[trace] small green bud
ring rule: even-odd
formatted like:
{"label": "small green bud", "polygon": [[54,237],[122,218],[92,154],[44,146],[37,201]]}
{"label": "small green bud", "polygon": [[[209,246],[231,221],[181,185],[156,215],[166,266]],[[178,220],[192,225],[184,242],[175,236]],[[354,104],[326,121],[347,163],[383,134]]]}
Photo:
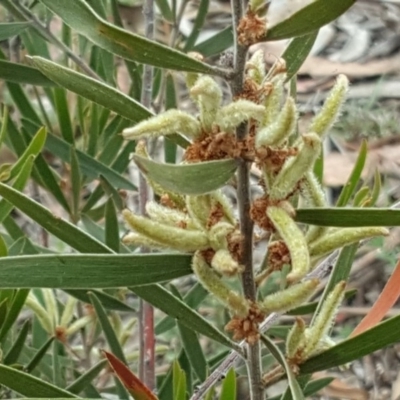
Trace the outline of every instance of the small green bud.
{"label": "small green bud", "polygon": [[195,99],[199,106],[200,112],[200,119],[203,129],[210,132],[213,124],[216,118],[217,111],[220,107],[222,98],[222,94],[221,90],[219,86],[214,79],[209,76],[201,76],[192,87],[190,90],[191,97]]}
{"label": "small green bud", "polygon": [[160,114],[143,121],[133,127],[124,129],[123,132],[123,138],[130,140],[134,140],[146,136],[156,137],[179,133],[189,137],[197,137],[201,132],[201,127],[199,121],[194,117],[181,111],[175,109],[171,109]]}
{"label": "small green bud", "polygon": [[266,68],[264,51],[261,49],[254,52],[254,53],[249,60],[246,65],[248,78],[249,78],[259,85],[261,85],[265,77]]}
{"label": "small green bud", "polygon": [[308,280],[298,283],[276,293],[269,295],[259,304],[260,310],[266,313],[279,312],[285,312],[290,310],[304,303],[315,291],[319,283],[319,279],[311,279],[313,280]]}
{"label": "small green bud", "polygon": [[234,259],[229,251],[225,249],[218,249],[215,254],[211,261],[211,266],[219,273],[224,276],[229,277],[235,276],[242,272],[243,272],[243,267]]}
{"label": "small green bud", "polygon": [[303,357],[309,358],[317,348],[320,342],[326,335],[332,324],[339,306],[343,299],[345,291],[346,281],[342,281],[337,284],[326,298],[323,303],[320,311],[310,326],[307,330],[306,339],[303,344],[304,349],[303,352]]}
{"label": "small green bud", "polygon": [[262,146],[279,146],[295,131],[297,123],[297,112],[294,100],[290,97],[288,97],[281,111],[277,117],[274,123],[270,124],[264,128],[258,131],[256,135],[256,147],[259,148]]}
{"label": "small green bud", "polygon": [[273,224],[275,228],[285,243],[289,251],[291,259],[291,271],[287,276],[288,282],[294,282],[299,280],[309,272],[310,266],[310,261],[308,247],[303,233],[293,219],[288,214],[285,210],[279,207],[271,206],[267,208],[267,215]]}
{"label": "small green bud", "polygon": [[226,106],[219,109],[216,118],[216,124],[218,124],[222,130],[230,132],[242,123],[251,119],[259,121],[263,118],[265,111],[264,105],[258,105],[251,101],[243,99],[240,99],[231,103]]}
{"label": "small green bud", "polygon": [[205,261],[199,252],[195,252],[193,259],[192,268],[199,280],[206,290],[215,295],[217,299],[227,307],[236,315],[240,317],[246,317],[248,314],[250,306],[247,300],[241,295],[228,288],[222,281],[218,275]]}
{"label": "small green bud", "polygon": [[297,155],[287,160],[273,182],[269,195],[272,200],[281,200],[285,199],[296,189],[296,185],[311,168],[318,157],[321,149],[321,142],[318,136],[313,133],[302,135],[303,145],[301,146]]}
{"label": "small green bud", "polygon": [[360,227],[358,228],[347,228],[339,229],[327,234],[309,245],[310,256],[316,257],[320,257],[331,252],[336,249],[359,241],[365,239],[377,236],[386,236],[390,233],[386,228],[380,227]]}
{"label": "small green bud", "polygon": [[301,342],[304,341],[305,335],[306,326],[304,321],[301,317],[296,317],[295,322],[292,328],[288,334],[286,341],[286,354],[288,358],[292,358],[295,354],[298,347]]}
{"label": "small green bud", "polygon": [[136,215],[128,210],[123,210],[122,214],[123,214],[125,220],[133,230],[143,236],[147,237],[151,240],[156,242],[163,246],[168,246],[167,247],[185,252],[193,252],[197,250],[206,249],[209,247],[208,239],[204,232],[184,229],[176,227],[168,226],[141,216]]}
{"label": "small green bud", "polygon": [[345,97],[348,89],[349,83],[348,78],[344,75],[339,75],[336,83],[331,91],[322,108],[320,112],[313,119],[309,130],[321,136],[325,134],[335,122],[340,114],[341,108],[345,100]]}

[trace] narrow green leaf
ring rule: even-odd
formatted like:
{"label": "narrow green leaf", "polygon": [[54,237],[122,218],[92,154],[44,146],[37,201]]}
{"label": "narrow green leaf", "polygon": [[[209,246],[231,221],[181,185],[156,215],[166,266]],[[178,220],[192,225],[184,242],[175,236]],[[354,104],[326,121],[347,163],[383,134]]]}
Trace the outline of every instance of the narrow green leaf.
{"label": "narrow green leaf", "polygon": [[186,376],[185,372],[180,366],[177,360],[174,360],[173,367],[173,396],[174,400],[186,400]]}
{"label": "narrow green leaf", "polygon": [[[206,380],[207,374],[207,363],[196,333],[184,325],[178,320],[177,322],[180,335],[182,342],[184,348],[193,370],[196,374],[198,378],[202,382]],[[182,299],[178,290],[171,284],[171,290],[174,295],[181,300]]]}
{"label": "narrow green leaf", "polygon": [[293,372],[290,366],[289,366],[285,357],[280,350],[270,338],[264,335],[261,335],[260,339],[267,348],[284,369],[288,380],[290,390],[293,400],[301,400],[305,399],[305,398]]}
{"label": "narrow green leaf", "polygon": [[204,73],[212,73],[213,69],[209,66],[194,59],[178,51],[171,48],[149,40],[120,28],[109,23],[98,15],[82,0],[69,0],[67,8],[64,0],[39,0],[51,10],[63,19],[65,23],[100,47],[125,59],[138,62],[152,65],[163,68]]}
{"label": "narrow green leaf", "polygon": [[118,253],[120,245],[118,220],[113,200],[112,198],[109,198],[106,203],[105,212],[105,244],[115,252]]}
{"label": "narrow green leaf", "polygon": [[229,26],[216,34],[212,37],[202,42],[195,46],[193,50],[200,53],[205,56],[208,57],[215,55],[218,55],[233,45],[234,38],[233,33],[232,27]]}
{"label": "narrow green leaf", "polygon": [[316,31],[306,35],[292,39],[290,43],[283,53],[281,57],[286,61],[286,72],[287,76],[286,80],[288,81],[295,75],[302,65],[309,54],[314,44],[318,34],[318,29]]}
{"label": "narrow green leaf", "polygon": [[72,393],[77,395],[87,387],[99,374],[104,368],[107,363],[107,359],[103,359],[89,369],[83,374],[73,382],[66,387],[66,390]]}
{"label": "narrow green leaf", "polygon": [[3,385],[25,397],[44,398],[77,398],[77,396],[40,379],[19,370],[0,364],[0,383]]}
{"label": "narrow green leaf", "polygon": [[184,51],[186,52],[191,50],[195,44],[203,26],[205,22],[208,11],[209,5],[209,0],[201,0],[198,8],[197,15],[194,21],[192,31],[187,39],[184,47]]}
{"label": "narrow green leaf", "polygon": [[150,285],[146,286],[138,286],[129,289],[132,291],[144,300],[156,307],[165,313],[178,320],[184,325],[191,329],[216,341],[230,348],[237,348],[237,345],[221,332],[207,321],[203,317],[188,306],[185,303],[174,296],[168,291],[160,285]]}
{"label": "narrow green leaf", "polygon": [[65,141],[70,144],[74,144],[74,135],[72,126],[71,121],[71,117],[69,112],[67,99],[66,95],[66,91],[62,88],[55,88],[54,90],[55,108],[58,119],[61,134]]}
{"label": "narrow green leaf", "polygon": [[232,177],[236,170],[238,165],[236,160],[232,159],[206,162],[192,164],[178,165],[160,163],[135,155],[133,155],[134,160],[143,174],[167,190],[176,193],[192,195],[197,195],[207,193],[217,189],[224,185]]}
{"label": "narrow green leaf", "polygon": [[118,211],[121,212],[125,207],[124,201],[122,200],[121,196],[118,191],[114,188],[106,178],[102,176],[100,176],[100,180],[101,186],[106,194],[112,199],[115,206]]}
{"label": "narrow green leaf", "polygon": [[138,102],[114,88],[106,84],[89,77],[41,57],[34,56],[32,59],[34,65],[46,76],[61,86],[83,97],[103,106],[132,121],[137,122],[149,117],[153,114]]}
{"label": "narrow green leaf", "polygon": [[333,2],[329,0],[316,0],[288,18],[268,30],[266,36],[259,41],[272,40],[278,40],[300,36],[310,33],[318,29],[336,19],[354,4],[356,0],[342,0],[339,2]]}
{"label": "narrow green leaf", "polygon": [[[92,289],[92,293],[93,291],[99,299],[105,309],[106,308],[108,310],[126,312],[136,312],[136,310],[115,297],[108,294],[99,290]],[[91,302],[86,290],[79,290],[67,289],[69,290],[64,289],[65,292],[78,299],[86,303],[90,304]]]}
{"label": "narrow green leaf", "polygon": [[371,198],[368,205],[370,206],[374,206],[376,203],[379,197],[381,191],[382,185],[381,176],[379,171],[378,168],[375,172],[374,177],[374,181],[371,196]]}
{"label": "narrow green leaf", "polygon": [[30,321],[26,320],[19,332],[17,337],[11,347],[8,351],[4,357],[3,362],[5,365],[9,365],[17,363],[22,350],[23,350],[24,345],[30,328]]}
{"label": "narrow green leaf", "polygon": [[[15,180],[12,187],[16,190],[23,190],[29,178],[31,173],[34,160],[34,156],[30,156],[22,167],[19,174]],[[0,202],[0,223],[4,221],[4,220],[9,214],[13,208],[13,205],[8,202],[3,198]]]}
{"label": "narrow green leaf", "polygon": [[221,393],[219,399],[220,400],[229,400],[236,399],[236,376],[234,368],[231,368],[226,375],[224,380],[222,384]]}
{"label": "narrow green leaf", "polygon": [[[191,274],[191,255],[175,254],[135,254],[125,255],[101,254],[83,255],[69,254],[65,255],[55,254],[41,255],[6,257],[0,259],[0,288],[16,288],[20,287],[43,288],[79,289],[102,288],[113,288],[129,286],[144,285],[171,280],[177,278]],[[171,298],[177,299],[168,292],[164,294],[162,290],[160,295],[167,299]],[[181,312],[188,306],[178,307],[177,312]],[[139,291],[147,291],[145,287],[140,286]],[[190,309],[191,314],[195,312]],[[168,269],[164,265],[169,265]]]}
{"label": "narrow green leaf", "polygon": [[12,303],[8,310],[7,315],[1,327],[0,332],[0,342],[4,339],[14,324],[18,317],[27,297],[29,293],[29,289],[18,289],[12,300]]}
{"label": "narrow green leaf", "polygon": [[72,204],[71,208],[72,220],[75,222],[79,221],[79,214],[81,191],[81,184],[82,180],[79,163],[76,152],[75,148],[71,145],[70,160],[71,171],[70,174],[72,194]]}
{"label": "narrow green leaf", "polygon": [[26,22],[22,22],[4,23],[0,23],[0,41],[3,41],[13,36],[17,36],[18,35],[31,25],[31,24],[30,20]]}
{"label": "narrow green leaf", "polygon": [[308,209],[297,209],[295,219],[299,222],[321,226],[344,227],[357,227],[380,226],[400,226],[400,210],[388,208],[387,209],[365,208],[310,208]]}
{"label": "narrow green leaf", "polygon": [[[196,309],[201,302],[208,296],[209,292],[205,290],[201,284],[197,282],[191,288],[184,296],[183,300],[190,308]],[[156,324],[155,328],[155,332],[158,336],[171,329],[175,326],[175,319],[169,316],[166,316],[160,321]]]}
{"label": "narrow green leaf", "polygon": [[342,365],[360,358],[373,352],[398,342],[399,338],[400,322],[400,315],[387,320],[357,336],[350,338],[306,361],[300,368],[300,373],[312,373],[317,371],[324,370]]}
{"label": "narrow green leaf", "polygon": [[47,131],[45,127],[41,127],[32,139],[28,146],[24,152],[13,166],[11,170],[9,179],[13,179],[16,175],[17,176],[28,159],[32,157],[32,155],[34,159],[42,150],[46,140],[47,135]]}
{"label": "narrow green leaf", "polygon": [[8,108],[5,106],[4,105],[2,112],[1,124],[0,137],[0,146],[2,146],[2,145],[8,129],[8,123],[9,115]]}
{"label": "narrow green leaf", "polygon": [[347,205],[350,199],[354,193],[361,177],[362,172],[365,165],[368,150],[367,141],[363,139],[360,149],[356,162],[354,166],[351,174],[346,184],[343,188],[337,201],[336,206],[339,207],[343,207]]}
{"label": "narrow green leaf", "polygon": [[50,347],[55,338],[55,336],[51,337],[45,342],[43,344],[37,351],[35,354],[27,364],[24,370],[28,373],[32,372],[42,360],[44,357],[47,351]]}
{"label": "narrow green leaf", "polygon": [[110,347],[112,353],[121,361],[125,364],[128,365],[125,357],[124,352],[118,339],[116,333],[109,320],[107,314],[96,295],[92,292],[89,292],[89,296],[96,313],[98,320],[103,331],[108,344]]}
{"label": "narrow green leaf", "polygon": [[6,257],[8,254],[8,250],[7,245],[2,235],[0,235],[0,257]]}
{"label": "narrow green leaf", "polygon": [[112,251],[109,248],[93,238],[69,222],[61,218],[56,216],[50,211],[38,203],[21,193],[12,188],[0,183],[0,195],[31,218],[49,232],[80,252],[107,253]]}

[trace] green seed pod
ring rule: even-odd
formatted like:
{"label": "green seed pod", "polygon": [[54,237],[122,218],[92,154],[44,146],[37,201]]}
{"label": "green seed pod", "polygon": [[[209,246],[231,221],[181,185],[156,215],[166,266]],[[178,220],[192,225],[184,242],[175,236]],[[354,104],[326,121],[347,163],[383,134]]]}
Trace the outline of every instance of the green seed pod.
{"label": "green seed pod", "polygon": [[192,267],[194,272],[205,289],[211,293],[222,303],[227,307],[236,315],[240,317],[247,317],[250,306],[247,300],[241,295],[228,288],[222,281],[218,275],[205,261],[199,252],[194,253]]}
{"label": "green seed pod", "polygon": [[345,291],[346,283],[345,281],[340,281],[334,288],[327,297],[323,303],[320,311],[308,330],[304,344],[303,356],[306,358],[310,357],[318,347],[320,341],[325,337],[333,322],[339,306],[343,299]]}
{"label": "green seed pod", "polygon": [[320,153],[321,147],[321,142],[318,136],[313,133],[302,135],[303,143],[297,155],[287,160],[273,182],[270,193],[269,194],[271,199],[276,200],[281,200],[285,199],[296,189],[296,185],[313,166]]}
{"label": "green seed pod", "polygon": [[291,359],[296,353],[296,351],[300,343],[304,340],[304,336],[306,327],[303,319],[299,317],[296,317],[295,322],[292,328],[288,334],[286,341],[286,356]]}
{"label": "green seed pod", "polygon": [[63,327],[67,327],[73,319],[74,315],[75,308],[78,301],[77,299],[71,296],[69,296],[66,303],[60,320],[59,325]]}
{"label": "green seed pod", "polygon": [[345,100],[345,97],[348,90],[349,82],[345,75],[339,75],[336,83],[330,93],[323,106],[321,110],[314,118],[311,123],[309,130],[316,133],[317,135],[321,136],[325,134],[335,122],[340,114],[341,108]]}
{"label": "green seed pod", "polygon": [[225,249],[218,249],[215,254],[211,261],[211,266],[219,273],[224,276],[229,277],[235,276],[242,272],[243,272],[243,267],[234,259],[229,251]]}
{"label": "green seed pod", "polygon": [[190,94],[192,98],[196,101],[199,106],[200,112],[200,119],[202,126],[205,131],[210,132],[213,124],[215,122],[217,111],[220,107],[222,98],[222,93],[220,88],[213,78],[205,75],[200,77],[192,87],[190,90]]}
{"label": "green seed pod", "polygon": [[299,280],[309,272],[310,266],[310,261],[308,247],[303,233],[293,219],[288,214],[285,210],[279,207],[271,206],[267,208],[267,215],[273,224],[275,228],[285,243],[289,251],[291,259],[291,271],[287,276],[288,282],[295,282]]}
{"label": "green seed pod", "polygon": [[294,100],[290,97],[288,97],[281,111],[278,115],[274,123],[269,124],[264,128],[258,131],[256,135],[256,147],[259,148],[262,146],[278,146],[282,144],[295,130],[297,125],[297,112]]}
{"label": "green seed pod", "polygon": [[298,283],[276,293],[267,296],[259,305],[260,310],[266,313],[279,312],[286,312],[304,303],[315,291],[319,283],[319,279],[311,279],[313,280],[308,280]]}
{"label": "green seed pod", "polygon": [[143,121],[133,127],[124,129],[123,132],[123,138],[130,140],[134,140],[146,136],[156,137],[169,135],[179,133],[189,137],[197,137],[201,132],[201,126],[198,120],[192,116],[176,109],[170,109],[160,114]]}
{"label": "green seed pod", "polygon": [[266,68],[264,51],[260,49],[255,52],[254,53],[249,60],[246,65],[247,71],[247,77],[249,78],[257,84],[261,85],[265,77]]}
{"label": "green seed pod", "polygon": [[208,234],[209,241],[211,246],[214,250],[223,249],[227,249],[228,243],[227,237],[232,234],[235,229],[233,226],[226,222],[219,222],[214,225],[209,229]]}
{"label": "green seed pod", "polygon": [[128,210],[123,210],[122,214],[125,220],[133,230],[140,234],[149,238],[149,239],[169,248],[185,252],[193,252],[197,250],[206,249],[209,247],[208,239],[204,232],[184,229],[165,225],[141,216],[136,215]]}
{"label": "green seed pod", "polygon": [[211,209],[212,209],[212,201],[209,195],[203,195],[195,196],[187,195],[186,198],[186,207],[189,215],[191,219],[197,228],[201,230],[206,230]]}
{"label": "green seed pod", "polygon": [[286,74],[278,74],[270,81],[271,87],[271,91],[264,101],[265,111],[261,124],[262,128],[274,123],[278,115],[281,108],[281,104],[284,90],[284,86],[286,78]]}
{"label": "green seed pod", "polygon": [[155,221],[171,226],[180,227],[187,229],[196,229],[196,227],[187,214],[179,210],[163,206],[155,202],[151,201],[146,204],[146,211],[150,218]]}
{"label": "green seed pod", "polygon": [[311,243],[309,247],[310,256],[316,257],[320,257],[333,251],[334,250],[359,241],[365,239],[377,236],[386,236],[390,233],[386,228],[380,227],[361,227],[357,228],[342,228],[327,234],[321,238]]}
{"label": "green seed pod", "polygon": [[221,130],[228,132],[230,132],[242,123],[251,119],[257,120],[258,121],[262,120],[265,110],[264,105],[258,105],[248,100],[240,99],[231,103],[226,106],[219,109],[216,118],[216,124],[220,126]]}
{"label": "green seed pod", "polygon": [[[305,207],[325,207],[326,205],[325,195],[317,179],[312,171],[308,171],[301,182],[300,191],[301,189],[301,194],[305,202]],[[309,226],[306,236],[307,243],[310,243],[315,240],[321,237],[328,231],[328,227],[314,226]]]}
{"label": "green seed pod", "polygon": [[232,224],[232,225],[236,225],[237,224],[237,220],[234,214],[233,208],[228,198],[223,194],[221,190],[217,190],[209,194],[212,200],[213,205],[218,204],[222,207],[226,221]]}
{"label": "green seed pod", "polygon": [[143,246],[144,247],[154,249],[167,249],[171,247],[168,245],[159,243],[135,232],[131,232],[129,233],[123,237],[122,242],[127,245]]}

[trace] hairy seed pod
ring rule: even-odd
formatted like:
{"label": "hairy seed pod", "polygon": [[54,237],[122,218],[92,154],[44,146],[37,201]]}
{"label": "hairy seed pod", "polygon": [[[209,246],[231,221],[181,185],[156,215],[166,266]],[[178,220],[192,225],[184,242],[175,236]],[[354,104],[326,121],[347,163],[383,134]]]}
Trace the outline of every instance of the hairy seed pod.
{"label": "hairy seed pod", "polygon": [[261,49],[254,52],[254,53],[246,64],[247,71],[247,77],[257,84],[261,85],[265,77],[266,66],[265,65],[265,59],[264,50]]}
{"label": "hairy seed pod", "polygon": [[271,86],[271,90],[269,94],[264,101],[265,111],[261,124],[262,127],[265,127],[273,123],[274,123],[281,108],[281,103],[283,95],[284,90],[284,86],[286,78],[286,74],[281,73],[275,76],[270,82]]}
{"label": "hairy seed pod", "polygon": [[286,355],[290,358],[294,356],[299,345],[304,339],[304,335],[306,327],[303,319],[299,317],[296,317],[295,322],[292,328],[289,332],[286,341]]}
{"label": "hairy seed pod", "polygon": [[328,233],[320,239],[316,240],[309,245],[310,256],[316,257],[320,257],[333,251],[334,250],[359,241],[365,239],[377,236],[386,236],[390,233],[386,228],[380,227],[361,227],[357,228],[347,228],[339,229],[330,233]]}
{"label": "hairy seed pod", "polygon": [[278,146],[282,144],[294,131],[296,127],[297,121],[297,112],[294,100],[290,97],[288,97],[283,108],[276,118],[275,122],[258,131],[256,135],[256,147],[259,148],[262,146]]}
{"label": "hairy seed pod", "polygon": [[146,211],[150,218],[153,220],[166,225],[178,227],[182,227],[186,229],[196,229],[196,227],[187,214],[179,210],[163,206],[153,201],[149,201],[151,202],[146,203]]}
{"label": "hairy seed pod", "polygon": [[260,310],[266,313],[279,312],[285,312],[290,310],[304,303],[315,291],[319,283],[319,279],[311,279],[313,280],[308,280],[298,283],[276,293],[267,296],[259,305]]}
{"label": "hairy seed pod", "polygon": [[209,229],[208,233],[209,241],[211,246],[214,250],[223,249],[227,249],[228,243],[228,236],[234,232],[235,228],[230,224],[226,222],[219,222],[214,225]]}
{"label": "hairy seed pod", "polygon": [[239,99],[218,110],[216,118],[216,122],[220,127],[220,129],[225,131],[230,132],[242,123],[251,119],[259,121],[262,119],[265,112],[264,106],[256,104],[248,100],[243,99]]}
{"label": "hairy seed pod", "polygon": [[232,290],[226,286],[218,275],[205,261],[199,252],[195,252],[193,259],[192,266],[194,272],[205,289],[214,295],[221,302],[227,307],[236,315],[240,317],[246,317],[250,308],[247,300],[241,295]]}
{"label": "hairy seed pod", "polygon": [[208,237],[203,232],[173,227],[156,222],[144,217],[136,215],[128,210],[123,210],[122,214],[125,220],[133,230],[143,236],[147,237],[151,240],[156,242],[163,246],[168,246],[169,248],[179,250],[185,252],[193,252],[197,250],[206,249],[209,247]]}
{"label": "hairy seed pod", "polygon": [[311,123],[309,130],[316,133],[320,136],[324,135],[332,126],[335,122],[340,114],[341,108],[345,100],[345,97],[348,90],[349,82],[345,75],[339,75],[335,84],[324,104],[321,110],[314,118]]}
{"label": "hairy seed pod", "polygon": [[320,153],[321,147],[321,142],[318,136],[313,133],[302,135],[303,143],[297,155],[287,160],[273,182],[270,192],[270,198],[274,200],[281,200],[285,199],[296,189],[296,185],[313,166]]}
{"label": "hairy seed pod", "polygon": [[179,133],[189,137],[197,137],[201,131],[201,127],[199,122],[195,117],[176,109],[170,109],[160,114],[143,121],[133,127],[124,129],[123,132],[123,138],[130,140],[134,140],[146,136],[156,137],[169,135]]}
{"label": "hairy seed pod", "polygon": [[289,250],[291,261],[291,271],[287,277],[288,282],[294,282],[299,280],[309,272],[310,266],[310,261],[308,247],[303,233],[293,219],[288,214],[285,210],[279,207],[271,206],[267,208],[267,215]]}
{"label": "hairy seed pod", "polygon": [[217,111],[220,107],[221,102],[222,98],[222,92],[219,86],[214,79],[209,76],[201,76],[191,88],[190,93],[191,97],[196,101],[199,107],[200,111],[200,119],[202,127],[205,131],[210,132],[213,124],[215,122]]}
{"label": "hairy seed pod", "polygon": [[320,341],[325,337],[333,322],[339,306],[343,299],[346,285],[346,281],[340,281],[333,289],[324,301],[318,314],[308,330],[307,339],[304,344],[303,356],[307,358],[312,355],[317,348]]}
{"label": "hairy seed pod", "polygon": [[206,230],[209,217],[212,206],[212,201],[210,195],[201,195],[197,196],[187,195],[186,198],[186,207],[189,215],[191,219],[197,228],[201,230]]}
{"label": "hairy seed pod", "polygon": [[211,261],[211,266],[219,273],[224,276],[228,277],[232,277],[237,275],[243,271],[243,267],[234,259],[229,251],[224,249],[220,249],[216,251],[216,252]]}

